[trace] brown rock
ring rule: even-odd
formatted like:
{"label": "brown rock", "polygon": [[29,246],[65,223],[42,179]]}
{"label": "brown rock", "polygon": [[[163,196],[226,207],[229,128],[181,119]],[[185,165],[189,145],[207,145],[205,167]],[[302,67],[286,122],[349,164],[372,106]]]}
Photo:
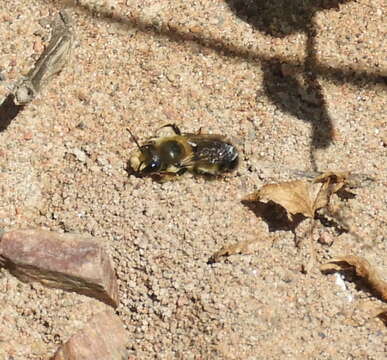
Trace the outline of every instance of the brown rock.
{"label": "brown rock", "polygon": [[83,329],[71,337],[66,343],[61,346],[51,360],[123,360],[128,358],[126,347],[128,340],[126,332],[118,316],[112,313],[109,309],[94,316]]}
{"label": "brown rock", "polygon": [[118,304],[118,288],[114,271],[109,255],[98,243],[89,237],[73,234],[63,234],[41,230],[19,230],[4,233],[0,240],[0,264],[9,269],[12,274],[24,282],[38,281],[47,286],[75,292],[95,298],[115,308]]}

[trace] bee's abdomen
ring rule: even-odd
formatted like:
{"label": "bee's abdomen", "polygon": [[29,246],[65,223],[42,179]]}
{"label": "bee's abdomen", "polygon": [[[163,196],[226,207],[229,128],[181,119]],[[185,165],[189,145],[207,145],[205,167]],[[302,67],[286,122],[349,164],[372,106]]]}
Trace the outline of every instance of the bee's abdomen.
{"label": "bee's abdomen", "polygon": [[219,141],[211,141],[207,142],[202,142],[194,148],[194,159],[200,163],[215,166],[214,170],[217,172],[225,172],[230,171],[236,168],[238,164],[238,152],[236,148],[231,144],[225,142]]}

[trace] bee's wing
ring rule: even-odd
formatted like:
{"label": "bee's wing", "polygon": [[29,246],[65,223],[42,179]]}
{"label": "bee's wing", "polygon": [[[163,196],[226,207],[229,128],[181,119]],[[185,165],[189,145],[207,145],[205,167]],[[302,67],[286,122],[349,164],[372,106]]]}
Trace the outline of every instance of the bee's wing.
{"label": "bee's wing", "polygon": [[179,163],[179,167],[184,168],[188,168],[194,166],[196,161],[194,153],[191,153],[185,157],[182,159],[181,159]]}
{"label": "bee's wing", "polygon": [[199,134],[185,133],[181,135],[184,136],[191,145],[194,144],[199,144],[204,142],[219,141],[226,142],[226,137],[221,135],[213,134]]}
{"label": "bee's wing", "polygon": [[204,134],[183,134],[192,149],[192,153],[185,158],[181,162],[181,166],[188,167],[193,166],[198,164],[198,162],[203,163],[214,163],[218,161],[217,150],[216,144],[228,142],[225,137],[220,135]]}

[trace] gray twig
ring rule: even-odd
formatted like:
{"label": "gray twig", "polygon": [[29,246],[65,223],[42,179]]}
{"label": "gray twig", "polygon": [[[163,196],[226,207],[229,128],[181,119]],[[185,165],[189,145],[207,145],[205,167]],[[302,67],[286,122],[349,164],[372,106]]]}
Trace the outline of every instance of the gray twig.
{"label": "gray twig", "polygon": [[34,99],[39,91],[49,82],[52,76],[60,72],[66,63],[70,55],[73,41],[73,33],[71,23],[71,19],[68,13],[62,10],[52,23],[52,35],[49,43],[47,47],[41,55],[35,65],[24,78],[19,81],[14,90],[15,102],[18,105],[25,105]]}

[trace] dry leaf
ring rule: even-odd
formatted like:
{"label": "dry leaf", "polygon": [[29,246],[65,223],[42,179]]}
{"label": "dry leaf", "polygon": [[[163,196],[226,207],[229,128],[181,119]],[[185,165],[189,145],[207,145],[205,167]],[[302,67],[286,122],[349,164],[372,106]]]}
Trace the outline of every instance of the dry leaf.
{"label": "dry leaf", "polygon": [[362,308],[368,313],[369,313],[370,318],[376,318],[380,319],[387,327],[387,307],[385,306],[381,306],[372,301],[372,303],[368,302],[369,303],[363,304]]}
{"label": "dry leaf", "polygon": [[253,240],[242,241],[235,244],[223,246],[222,248],[211,256],[208,262],[209,263],[211,263],[218,262],[222,256],[228,256],[236,254],[250,254],[252,251],[251,246],[259,241],[255,239]]}
{"label": "dry leaf", "polygon": [[314,218],[316,210],[328,205],[330,196],[345,186],[345,180],[348,173],[339,173],[327,172],[317,177],[311,181],[305,180],[298,180],[273,184],[269,184],[264,186],[258,191],[247,196],[244,201],[272,201],[280,205],[287,210],[289,216],[296,214],[301,214],[307,217]]}
{"label": "dry leaf", "polygon": [[313,183],[328,183],[329,190],[331,194],[335,193],[341,189],[347,184],[347,180],[349,176],[349,172],[333,172],[329,171],[322,174],[313,179]]}
{"label": "dry leaf", "polygon": [[349,255],[347,256],[332,259],[329,263],[325,264],[320,267],[320,270],[324,272],[333,271],[345,271],[350,270],[355,272],[357,276],[361,278],[366,282],[373,292],[379,296],[383,300],[387,302],[387,282],[382,279],[376,271],[370,264],[368,261],[358,256]]}
{"label": "dry leaf", "polygon": [[377,302],[368,300],[359,300],[354,306],[347,309],[347,317],[345,321],[345,324],[356,327],[360,327],[365,325],[368,322],[376,318],[380,320],[383,324],[387,325],[387,307],[379,304]]}
{"label": "dry leaf", "polygon": [[386,327],[387,325],[387,309],[384,309],[380,311],[376,316],[377,317],[383,322]]}

